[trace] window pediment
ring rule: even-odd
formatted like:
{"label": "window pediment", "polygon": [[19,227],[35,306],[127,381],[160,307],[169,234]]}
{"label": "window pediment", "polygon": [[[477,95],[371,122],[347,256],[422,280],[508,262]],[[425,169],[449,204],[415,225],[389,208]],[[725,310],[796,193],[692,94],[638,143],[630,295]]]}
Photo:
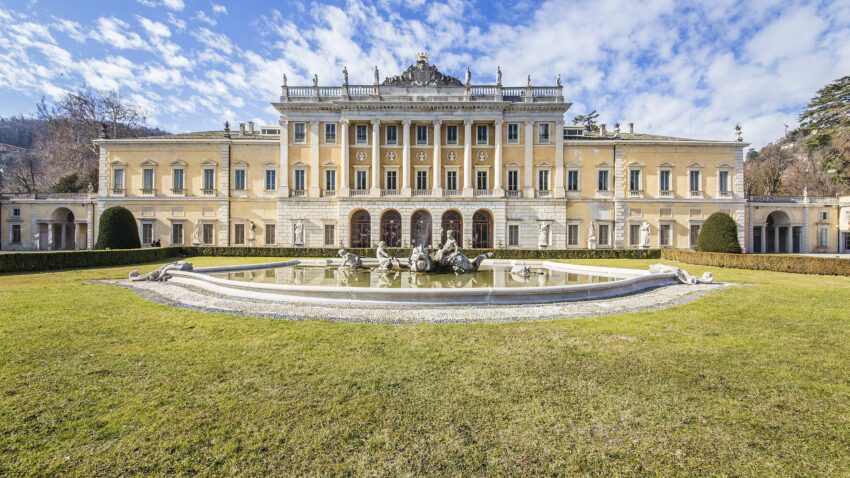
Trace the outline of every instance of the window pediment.
{"label": "window pediment", "polygon": [[158,164],[155,160],[149,159],[147,159],[139,164],[142,166],[157,166]]}
{"label": "window pediment", "polygon": [[202,166],[208,166],[206,167],[212,166],[214,167],[218,165],[219,164],[214,161],[210,160],[207,160],[201,163]]}
{"label": "window pediment", "polygon": [[168,163],[172,166],[183,167],[187,166],[187,162],[182,160],[175,160]]}
{"label": "window pediment", "polygon": [[675,167],[671,164],[666,162],[658,165],[659,168],[671,168]]}

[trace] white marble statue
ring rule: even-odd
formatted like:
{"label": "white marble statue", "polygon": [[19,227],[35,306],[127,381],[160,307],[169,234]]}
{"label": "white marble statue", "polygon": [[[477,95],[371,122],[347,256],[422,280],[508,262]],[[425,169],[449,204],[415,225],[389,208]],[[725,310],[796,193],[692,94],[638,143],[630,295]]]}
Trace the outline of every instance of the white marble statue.
{"label": "white marble statue", "polygon": [[141,275],[138,270],[132,270],[127,278],[131,281],[166,281],[171,277],[170,272],[173,271],[192,271],[193,267],[191,263],[184,261],[178,261],[163,265],[160,268],[145,275]]}
{"label": "white marble statue", "polygon": [[468,86],[471,84],[471,72],[469,67],[467,67],[465,75],[465,85]]}
{"label": "white marble statue", "polygon": [[499,65],[498,67],[497,65],[496,85],[501,86],[502,84],[502,72]]}
{"label": "white marble statue", "polygon": [[588,232],[587,245],[588,249],[596,249],[596,244],[597,246],[596,240],[595,225],[592,220],[588,226]]}
{"label": "white marble statue", "polygon": [[549,246],[549,225],[544,223],[539,226],[538,239],[538,246],[541,250]]}
{"label": "white marble statue", "polygon": [[339,257],[342,259],[342,263],[340,264],[340,268],[348,268],[354,270],[363,268],[362,261],[360,257],[341,248],[338,252]]}
{"label": "white marble statue", "polygon": [[387,271],[391,270],[394,258],[388,254],[385,250],[386,244],[384,241],[380,241],[378,245],[376,253],[376,257],[379,263],[377,270],[382,271]]}
{"label": "white marble statue", "polygon": [[255,231],[256,227],[254,222],[252,221],[251,220],[249,227],[249,229],[248,240],[253,242],[255,239]]}
{"label": "white marble statue", "polygon": [[658,264],[654,264],[649,267],[649,272],[653,274],[666,274],[673,273],[680,282],[691,285],[702,284],[710,284],[714,283],[713,275],[709,272],[705,272],[702,276],[698,277],[689,274],[683,270],[675,267],[659,263]]}
{"label": "white marble statue", "polygon": [[193,246],[200,246],[202,242],[202,223],[197,223],[194,228],[192,238],[192,242]]}
{"label": "white marble statue", "polygon": [[349,83],[349,76],[347,68],[345,65],[342,71],[344,80],[343,83],[344,85],[348,85]]}
{"label": "white marble statue", "polygon": [[375,66],[374,69],[374,85],[378,85],[380,81],[379,78],[379,71],[378,66]]}
{"label": "white marble statue", "polygon": [[318,87],[318,75],[316,74],[314,74],[313,79],[313,87]]}
{"label": "white marble statue", "polygon": [[300,221],[294,224],[294,245],[304,245],[304,223]]}
{"label": "white marble statue", "polygon": [[650,244],[650,226],[648,222],[644,221],[640,228],[640,248],[649,248]]}

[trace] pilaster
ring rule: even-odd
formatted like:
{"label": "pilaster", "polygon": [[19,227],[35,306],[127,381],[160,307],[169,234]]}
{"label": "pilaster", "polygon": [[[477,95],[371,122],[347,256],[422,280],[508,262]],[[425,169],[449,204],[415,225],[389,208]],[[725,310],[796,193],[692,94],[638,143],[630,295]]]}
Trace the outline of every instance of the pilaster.
{"label": "pilaster", "polygon": [[280,125],[280,147],[279,170],[279,174],[280,178],[279,183],[279,197],[289,197],[289,168],[288,145],[288,140],[289,136],[288,129],[288,121],[281,119],[279,123]]}
{"label": "pilaster", "polygon": [[380,197],[381,183],[380,158],[380,121],[376,120],[371,121],[372,129],[372,144],[371,189],[370,194],[375,197]]}
{"label": "pilaster", "polygon": [[410,176],[411,170],[410,159],[410,151],[411,147],[410,136],[410,129],[411,123],[408,119],[403,122],[403,149],[402,156],[401,189],[401,195],[405,197],[411,197]]}
{"label": "pilaster", "polygon": [[463,175],[463,197],[473,197],[472,160],[472,119],[468,119],[464,121],[464,152]]}
{"label": "pilaster", "polygon": [[319,161],[319,121],[312,121],[310,124],[310,178],[309,182],[310,186],[309,191],[309,197],[316,198],[320,197],[320,191],[319,174],[320,170]]}
{"label": "pilaster", "polygon": [[624,152],[622,146],[614,145],[614,208],[614,248],[624,248],[624,243],[625,202],[625,184],[623,166]]}
{"label": "pilaster", "polygon": [[432,184],[433,196],[438,197],[442,195],[442,189],[441,185],[442,171],[441,142],[441,121],[435,120],[433,123],[433,131],[434,129],[433,140],[434,144],[433,149],[433,168],[431,180]]}
{"label": "pilaster", "polygon": [[341,138],[341,167],[339,177],[339,195],[342,197],[348,197],[350,189],[349,172],[350,167],[349,134],[349,120],[343,120],[340,122]]}
{"label": "pilaster", "polygon": [[223,195],[226,199],[220,201],[219,206],[219,216],[218,221],[219,225],[218,238],[218,246],[225,247],[229,247],[230,231],[230,204],[229,200],[230,194],[230,173],[230,144],[221,144],[219,153],[220,158],[219,186]]}
{"label": "pilaster", "polygon": [[524,126],[525,131],[523,140],[524,146],[523,186],[523,196],[527,198],[533,198],[535,195],[533,176],[533,156],[534,134],[533,128],[535,124],[531,121],[525,121]]}
{"label": "pilaster", "polygon": [[555,124],[555,129],[554,133],[555,137],[555,163],[554,196],[557,198],[562,198],[566,197],[565,182],[564,159],[563,128],[563,121],[557,121]]}
{"label": "pilaster", "polygon": [[[503,185],[503,161],[502,140],[503,120],[496,120],[494,130],[495,130],[494,139],[494,182],[493,193],[494,197],[505,197],[505,191]],[[502,235],[504,235],[504,231],[502,231]]]}

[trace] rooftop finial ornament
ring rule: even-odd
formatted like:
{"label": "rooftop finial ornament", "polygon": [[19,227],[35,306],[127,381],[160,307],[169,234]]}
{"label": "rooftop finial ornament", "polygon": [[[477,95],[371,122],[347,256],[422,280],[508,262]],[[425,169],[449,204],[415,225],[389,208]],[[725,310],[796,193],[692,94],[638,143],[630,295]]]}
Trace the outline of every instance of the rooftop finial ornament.
{"label": "rooftop finial ornament", "polygon": [[318,87],[318,75],[316,74],[314,74],[313,79],[313,87]]}
{"label": "rooftop finial ornament", "polygon": [[374,69],[374,85],[378,85],[380,81],[379,78],[379,71],[378,66],[375,66]]}
{"label": "rooftop finial ornament", "polygon": [[229,121],[225,121],[224,126],[224,136],[227,138],[231,138],[230,129]]}
{"label": "rooftop finial ornament", "polygon": [[108,139],[108,131],[106,123],[101,122],[101,128],[99,138],[102,139]]}
{"label": "rooftop finial ornament", "polygon": [[736,141],[740,142],[744,141],[743,140],[742,128],[740,124],[736,124],[735,129],[735,131]]}
{"label": "rooftop finial ornament", "polygon": [[558,86],[558,87],[562,86],[561,81],[561,74],[559,73],[556,78],[556,86]]}
{"label": "rooftop finial ornament", "polygon": [[501,86],[502,84],[502,72],[499,65],[498,67],[497,65],[496,85]]}
{"label": "rooftop finial ornament", "polygon": [[527,78],[527,86],[530,87],[531,87],[531,75],[529,74]]}
{"label": "rooftop finial ornament", "polygon": [[428,63],[430,59],[429,54],[425,52],[420,52],[416,54],[416,61],[417,63],[421,63],[428,64]]}
{"label": "rooftop finial ornament", "polygon": [[347,68],[347,66],[344,66],[343,71],[342,69],[343,77],[344,81],[343,82],[344,85],[348,85],[349,83],[349,76]]}
{"label": "rooftop finial ornament", "polygon": [[466,86],[470,86],[471,82],[471,72],[469,67],[467,67],[465,75],[465,84]]}
{"label": "rooftop finial ornament", "polygon": [[282,85],[283,87],[287,87],[288,86],[287,81],[287,76],[288,75],[284,74],[282,76]]}

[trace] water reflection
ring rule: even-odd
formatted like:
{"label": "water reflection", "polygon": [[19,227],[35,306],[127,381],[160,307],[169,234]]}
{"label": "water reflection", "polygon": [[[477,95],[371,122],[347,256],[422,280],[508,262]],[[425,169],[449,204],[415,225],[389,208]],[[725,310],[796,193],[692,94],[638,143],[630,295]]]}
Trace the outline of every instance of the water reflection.
{"label": "water reflection", "polygon": [[533,287],[571,285],[613,281],[615,278],[588,275],[531,267],[531,276],[525,277],[510,273],[510,268],[505,267],[483,268],[476,273],[460,274],[430,274],[401,271],[382,272],[371,269],[353,271],[330,266],[293,266],[245,271],[214,273],[213,276],[232,280],[289,285],[390,288],[476,288],[499,287]]}

